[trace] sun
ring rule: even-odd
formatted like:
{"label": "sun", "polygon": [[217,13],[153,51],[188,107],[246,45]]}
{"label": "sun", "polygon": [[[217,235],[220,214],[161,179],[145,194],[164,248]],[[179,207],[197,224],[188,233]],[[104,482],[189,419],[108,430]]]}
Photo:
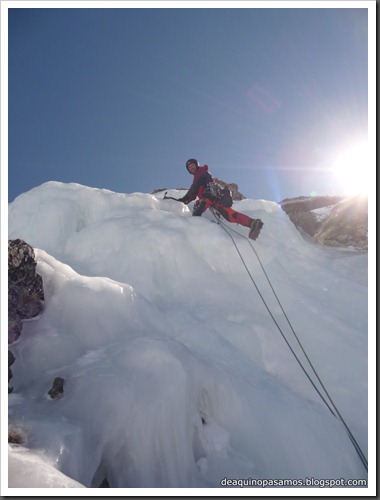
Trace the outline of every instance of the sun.
{"label": "sun", "polygon": [[371,165],[368,144],[367,142],[362,142],[355,144],[340,154],[333,164],[333,171],[341,185],[342,189],[346,195],[367,195],[369,190],[369,185],[370,181],[369,177]]}

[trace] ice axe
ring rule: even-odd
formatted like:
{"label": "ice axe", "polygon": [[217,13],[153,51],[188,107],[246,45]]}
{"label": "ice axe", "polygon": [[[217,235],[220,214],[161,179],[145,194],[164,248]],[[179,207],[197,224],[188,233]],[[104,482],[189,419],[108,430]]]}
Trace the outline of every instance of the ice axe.
{"label": "ice axe", "polygon": [[181,200],[173,197],[167,196],[167,190],[164,195],[163,199],[169,199],[177,201],[179,201]]}

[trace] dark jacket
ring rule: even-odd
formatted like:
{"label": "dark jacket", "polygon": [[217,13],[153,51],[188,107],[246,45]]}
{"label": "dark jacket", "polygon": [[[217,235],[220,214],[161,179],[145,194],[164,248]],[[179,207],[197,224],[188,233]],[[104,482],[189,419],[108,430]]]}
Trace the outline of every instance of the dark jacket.
{"label": "dark jacket", "polygon": [[198,168],[194,175],[193,183],[184,197],[179,200],[186,204],[187,204],[194,200],[198,197],[198,198],[202,198],[202,197],[205,192],[209,187],[213,180],[212,177],[208,171],[208,165],[203,166]]}

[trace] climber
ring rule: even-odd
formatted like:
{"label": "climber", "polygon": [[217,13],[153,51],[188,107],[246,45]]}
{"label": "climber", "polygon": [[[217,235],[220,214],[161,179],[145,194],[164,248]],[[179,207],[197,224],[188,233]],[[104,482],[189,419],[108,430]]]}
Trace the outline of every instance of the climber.
{"label": "climber", "polygon": [[257,238],[264,223],[259,219],[254,219],[231,208],[232,202],[232,198],[230,194],[226,198],[225,193],[221,193],[220,187],[216,184],[208,171],[208,166],[204,165],[201,167],[196,159],[189,159],[186,163],[186,167],[189,173],[193,175],[194,177],[191,187],[185,195],[177,200],[187,204],[199,197],[193,208],[192,216],[201,216],[208,208],[212,207],[229,222],[236,223],[246,227],[250,228],[249,237],[254,240]]}

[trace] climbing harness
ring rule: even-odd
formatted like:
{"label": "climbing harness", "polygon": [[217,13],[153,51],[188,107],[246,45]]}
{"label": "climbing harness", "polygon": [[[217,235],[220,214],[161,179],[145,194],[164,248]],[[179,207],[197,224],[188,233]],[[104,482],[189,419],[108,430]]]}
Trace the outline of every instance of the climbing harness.
{"label": "climbing harness", "polygon": [[[222,221],[219,213],[213,207],[209,207],[216,220],[216,223],[220,225],[231,239],[236,250],[245,268],[263,303],[280,333],[302,370],[316,391],[332,414],[343,424],[350,439],[366,470],[368,471],[368,463],[364,454],[348,426],[341,415],[324,385],[314,367],[291,323],[280,301],[268,276],[257,252],[250,240],[245,236],[228,226]],[[239,236],[247,240],[253,250],[262,270],[278,304],[298,344],[325,394],[325,398],[312,379],[299,358],[290,344],[270,309],[265,299],[259,289],[238,247],[234,238],[230,232],[236,233]],[[330,404],[326,401],[326,397],[329,400]]]}

